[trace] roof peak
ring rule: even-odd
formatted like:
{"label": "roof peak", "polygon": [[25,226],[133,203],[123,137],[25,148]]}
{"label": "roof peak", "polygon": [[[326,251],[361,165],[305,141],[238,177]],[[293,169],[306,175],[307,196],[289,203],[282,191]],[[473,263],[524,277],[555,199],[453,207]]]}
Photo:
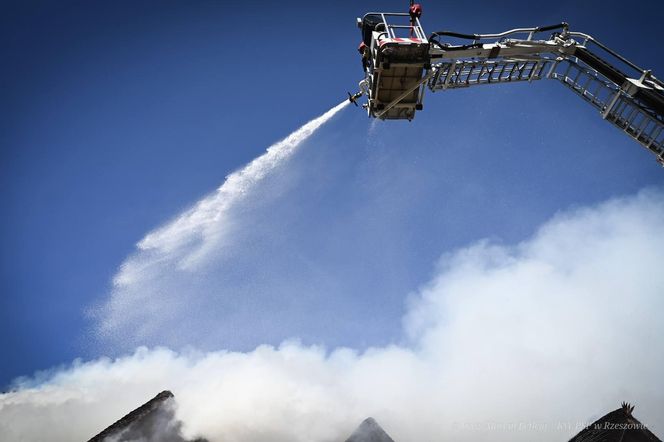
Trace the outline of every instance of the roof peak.
{"label": "roof peak", "polygon": [[366,417],[346,441],[347,442],[395,442],[382,428],[373,417]]}
{"label": "roof peak", "polygon": [[624,412],[629,416],[631,417],[632,415],[632,413],[635,407],[635,405],[633,405],[625,401],[624,400],[621,404],[621,407]]}

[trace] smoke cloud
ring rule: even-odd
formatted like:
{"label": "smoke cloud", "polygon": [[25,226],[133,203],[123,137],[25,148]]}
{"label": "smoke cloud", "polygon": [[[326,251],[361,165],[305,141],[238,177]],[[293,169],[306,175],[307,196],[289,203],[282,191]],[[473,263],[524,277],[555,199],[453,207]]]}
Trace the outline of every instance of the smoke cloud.
{"label": "smoke cloud", "polygon": [[[202,437],[223,442],[343,441],[364,418],[372,415],[396,441],[564,441],[580,430],[582,425],[617,406],[623,399],[636,403],[636,415],[657,434],[664,435],[664,344],[664,296],[664,234],[664,191],[650,189],[630,197],[613,199],[599,205],[566,211],[549,220],[529,239],[513,246],[484,240],[443,256],[430,282],[410,296],[403,324],[404,344],[360,351],[344,348],[328,349],[287,341],[277,347],[261,346],[250,352],[200,352],[193,349],[177,352],[164,348],[140,348],[133,353],[113,360],[102,358],[17,381],[12,392],[0,395],[0,432],[5,440],[38,441],[48,434],[51,441],[85,440],[165,388],[174,392],[177,404],[175,416],[183,422],[182,432],[186,438]],[[172,249],[181,246],[158,233],[143,241],[144,250]],[[166,227],[164,233],[178,224],[203,236],[206,224],[193,215]],[[122,276],[131,277],[134,267]]]}

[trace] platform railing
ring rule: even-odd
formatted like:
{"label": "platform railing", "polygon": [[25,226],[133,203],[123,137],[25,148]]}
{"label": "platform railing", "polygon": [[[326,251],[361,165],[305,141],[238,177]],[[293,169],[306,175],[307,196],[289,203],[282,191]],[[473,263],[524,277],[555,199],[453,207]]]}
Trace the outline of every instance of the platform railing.
{"label": "platform railing", "polygon": [[414,18],[415,24],[405,24],[403,25],[390,23],[387,19],[397,17],[406,18],[411,21],[411,17],[409,13],[390,13],[372,12],[367,14],[363,17],[372,16],[380,16],[385,29],[384,31],[387,38],[399,38],[396,31],[400,29],[407,30],[412,34],[412,37],[425,41],[428,40],[419,20],[417,17]]}

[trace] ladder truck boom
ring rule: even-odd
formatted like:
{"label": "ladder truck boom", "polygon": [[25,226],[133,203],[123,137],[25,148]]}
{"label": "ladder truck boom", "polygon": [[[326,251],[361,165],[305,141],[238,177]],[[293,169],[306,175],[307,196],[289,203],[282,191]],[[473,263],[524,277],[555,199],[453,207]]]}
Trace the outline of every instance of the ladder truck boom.
{"label": "ladder truck boom", "polygon": [[434,32],[427,37],[420,23],[421,5],[412,3],[408,13],[371,12],[356,20],[362,34],[362,41],[358,49],[362,57],[364,76],[358,93],[349,96],[349,100],[357,105],[357,100],[365,94],[367,98],[364,107],[371,118],[413,120],[416,111],[422,110],[425,89],[435,92],[487,84],[530,82],[546,78],[558,81],[597,109],[601,117],[617,127],[655,155],[660,164],[664,165],[664,83],[655,77],[652,72],[636,65],[587,34],[570,31],[567,23],[538,27],[514,29],[494,34],[467,34],[445,31]]}

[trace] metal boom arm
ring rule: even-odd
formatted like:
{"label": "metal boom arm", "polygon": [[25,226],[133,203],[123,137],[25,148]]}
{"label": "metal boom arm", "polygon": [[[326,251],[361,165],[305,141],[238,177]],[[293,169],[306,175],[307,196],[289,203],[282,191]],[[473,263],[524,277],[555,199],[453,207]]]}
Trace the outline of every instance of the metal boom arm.
{"label": "metal boom arm", "polygon": [[[596,108],[604,119],[610,122],[655,154],[659,162],[664,166],[664,85],[649,72],[640,68],[585,34],[568,32],[566,23],[553,27],[520,29],[487,36],[475,35],[470,48],[446,47],[437,41],[430,50],[433,59],[438,58],[444,60],[432,65],[433,75],[428,84],[432,91],[486,84],[537,80],[543,78],[556,79]],[[620,70],[591,51],[587,46],[592,43],[604,50],[618,62],[638,72],[639,78],[630,78]],[[545,41],[531,40],[535,34],[559,26],[562,32]],[[509,35],[528,33],[527,39],[503,39]],[[484,44],[480,40],[499,37],[500,41]],[[582,36],[583,42],[574,41],[573,36]],[[441,34],[436,33],[431,37],[435,38]]]}
{"label": "metal boom arm", "polygon": [[[434,91],[463,88],[480,85],[539,80],[545,78],[557,80],[596,108],[601,116],[653,153],[664,167],[664,84],[649,71],[639,67],[586,34],[569,31],[567,23],[543,27],[515,29],[496,34],[465,34],[443,31],[433,33],[427,40],[417,17],[411,17],[411,26],[393,25],[387,19],[403,17],[408,14],[370,13],[358,21],[366,41],[365,79],[361,87],[368,97],[365,107],[370,116],[383,119],[413,119],[416,110],[421,110],[424,88]],[[410,34],[419,38],[400,38],[397,32],[410,27]],[[535,39],[536,35],[549,31],[556,31],[546,39]],[[622,70],[634,72],[631,76]]]}

